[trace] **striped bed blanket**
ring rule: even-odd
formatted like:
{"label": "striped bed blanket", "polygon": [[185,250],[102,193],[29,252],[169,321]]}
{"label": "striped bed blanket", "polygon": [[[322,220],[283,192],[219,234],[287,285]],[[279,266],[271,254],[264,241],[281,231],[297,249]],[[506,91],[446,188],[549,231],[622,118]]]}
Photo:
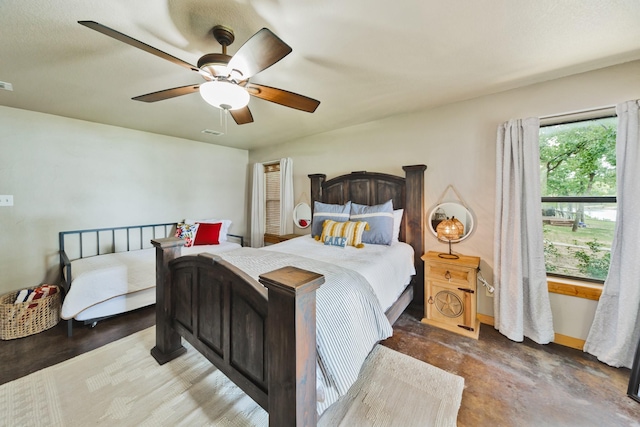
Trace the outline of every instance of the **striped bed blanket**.
{"label": "striped bed blanket", "polygon": [[392,328],[371,286],[361,274],[355,271],[341,266],[287,253],[280,253],[263,249],[245,248],[220,254],[222,258],[244,271],[257,281],[259,275],[285,266],[293,266],[325,275],[325,283],[317,290],[317,366],[322,375],[317,375],[322,382],[319,396],[324,394],[324,399],[318,401],[318,413],[320,414],[346,392],[355,381],[366,358],[376,343],[392,335]]}

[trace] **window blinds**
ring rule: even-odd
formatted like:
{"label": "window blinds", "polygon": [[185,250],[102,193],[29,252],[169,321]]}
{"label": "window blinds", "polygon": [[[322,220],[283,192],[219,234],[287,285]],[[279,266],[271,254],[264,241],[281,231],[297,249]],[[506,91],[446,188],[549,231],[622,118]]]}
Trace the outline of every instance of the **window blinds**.
{"label": "window blinds", "polygon": [[266,203],[266,223],[265,232],[268,234],[273,234],[278,235],[280,232],[280,163],[264,165],[265,171]]}

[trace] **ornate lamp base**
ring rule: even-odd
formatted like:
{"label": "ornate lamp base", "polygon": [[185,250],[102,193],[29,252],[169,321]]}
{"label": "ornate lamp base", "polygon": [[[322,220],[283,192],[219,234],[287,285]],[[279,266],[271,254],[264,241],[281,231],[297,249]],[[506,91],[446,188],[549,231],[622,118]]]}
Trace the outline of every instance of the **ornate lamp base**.
{"label": "ornate lamp base", "polygon": [[445,259],[459,259],[459,256],[451,252],[451,240],[449,240],[449,253],[440,253],[439,252],[438,257]]}

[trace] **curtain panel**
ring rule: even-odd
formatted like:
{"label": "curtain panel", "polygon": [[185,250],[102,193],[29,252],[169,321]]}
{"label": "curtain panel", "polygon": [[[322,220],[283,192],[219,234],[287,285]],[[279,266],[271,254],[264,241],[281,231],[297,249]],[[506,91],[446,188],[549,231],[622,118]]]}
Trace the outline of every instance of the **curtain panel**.
{"label": "curtain panel", "polygon": [[294,230],[293,214],[294,204],[293,173],[293,160],[290,158],[284,158],[280,160],[280,235],[292,234]]}
{"label": "curtain panel", "polygon": [[554,340],[553,323],[547,285],[543,246],[539,160],[539,118],[509,120],[499,127],[497,136],[496,181],[496,217],[494,241],[494,279],[495,283],[494,306],[495,328],[511,340],[520,341],[527,337],[540,344],[546,344]]}
{"label": "curtain panel", "polygon": [[266,204],[265,197],[266,190],[265,187],[264,164],[260,163],[256,163],[253,167],[252,194],[251,215],[251,246],[255,248],[264,247],[264,242],[265,224],[266,220],[265,205]]}
{"label": "curtain panel", "polygon": [[612,366],[631,368],[635,351],[640,335],[640,222],[638,218],[640,211],[640,116],[639,101],[630,101],[617,105],[618,124],[616,146],[617,180],[617,216],[611,252],[611,261],[608,274],[583,351],[594,355],[601,361]]}

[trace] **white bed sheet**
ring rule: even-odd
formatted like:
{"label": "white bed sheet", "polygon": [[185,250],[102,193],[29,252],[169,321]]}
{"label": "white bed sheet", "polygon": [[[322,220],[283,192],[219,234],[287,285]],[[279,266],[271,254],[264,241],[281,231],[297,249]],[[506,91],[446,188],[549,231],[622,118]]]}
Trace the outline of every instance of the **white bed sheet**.
{"label": "white bed sheet", "polygon": [[[66,320],[73,318],[84,320],[118,314],[155,303],[155,248],[146,249],[95,256],[72,261],[71,270],[73,280],[69,291],[65,297],[62,308],[61,317]],[[207,252],[212,253],[220,253],[240,248],[239,244],[226,241],[218,245],[202,245],[182,248],[181,255],[190,255]],[[100,307],[96,307],[100,303],[105,303]],[[130,295],[131,299],[127,300]]]}
{"label": "white bed sheet", "polygon": [[384,311],[388,310],[402,293],[411,280],[412,276],[416,274],[414,263],[414,249],[409,245],[402,242],[394,242],[391,246],[382,245],[366,244],[364,248],[357,248],[349,246],[343,248],[325,245],[315,240],[311,236],[307,235],[262,248],[262,250],[274,251],[302,256],[342,266],[356,271],[365,277],[372,287]]}

